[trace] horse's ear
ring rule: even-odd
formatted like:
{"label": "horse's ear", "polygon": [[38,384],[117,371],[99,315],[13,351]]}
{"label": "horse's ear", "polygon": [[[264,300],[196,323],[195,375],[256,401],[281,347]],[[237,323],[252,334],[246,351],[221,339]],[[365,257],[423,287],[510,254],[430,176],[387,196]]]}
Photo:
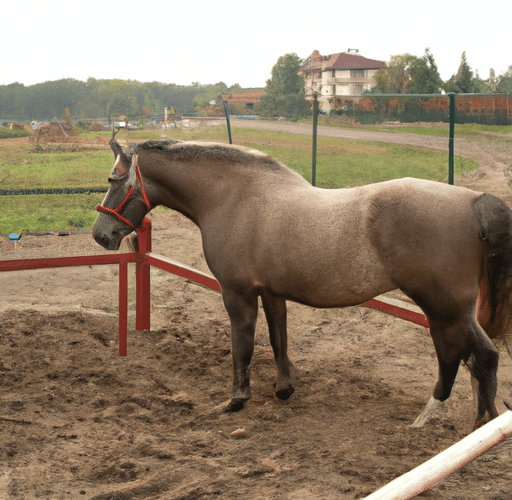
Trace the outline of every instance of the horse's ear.
{"label": "horse's ear", "polygon": [[116,159],[114,169],[120,179],[121,178],[128,174],[131,164],[130,160],[124,152],[118,142],[113,137],[109,143]]}

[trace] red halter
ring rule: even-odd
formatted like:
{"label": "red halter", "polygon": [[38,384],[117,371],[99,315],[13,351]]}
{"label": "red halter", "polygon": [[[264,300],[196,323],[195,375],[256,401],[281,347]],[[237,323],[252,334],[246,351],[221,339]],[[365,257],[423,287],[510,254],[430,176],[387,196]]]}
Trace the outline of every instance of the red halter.
{"label": "red halter", "polygon": [[[137,229],[134,224],[124,217],[119,213],[130,197],[136,190],[136,186],[133,186],[128,192],[125,197],[119,205],[114,209],[107,208],[101,205],[97,206],[97,212],[106,212],[113,215],[133,229]],[[146,207],[147,207],[149,212],[152,208],[148,199],[138,165],[136,163],[135,168],[136,175],[140,185]]]}

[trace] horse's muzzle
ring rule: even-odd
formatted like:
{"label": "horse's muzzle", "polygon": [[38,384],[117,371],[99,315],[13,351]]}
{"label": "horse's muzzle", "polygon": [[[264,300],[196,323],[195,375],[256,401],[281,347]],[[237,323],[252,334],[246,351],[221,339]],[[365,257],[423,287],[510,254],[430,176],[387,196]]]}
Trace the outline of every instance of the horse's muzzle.
{"label": "horse's muzzle", "polygon": [[104,248],[108,250],[118,250],[124,237],[131,233],[134,230],[107,214],[100,213],[95,222],[92,229],[92,234],[95,241]]}
{"label": "horse's muzzle", "polygon": [[118,250],[120,246],[122,238],[118,237],[114,235],[110,236],[103,234],[97,234],[96,231],[93,235],[95,241],[104,248],[108,250]]}
{"label": "horse's muzzle", "polygon": [[93,227],[92,234],[95,241],[104,248],[108,250],[118,250],[121,244],[122,239],[124,235],[121,235],[115,228],[111,228],[108,224],[106,228],[96,222]]}

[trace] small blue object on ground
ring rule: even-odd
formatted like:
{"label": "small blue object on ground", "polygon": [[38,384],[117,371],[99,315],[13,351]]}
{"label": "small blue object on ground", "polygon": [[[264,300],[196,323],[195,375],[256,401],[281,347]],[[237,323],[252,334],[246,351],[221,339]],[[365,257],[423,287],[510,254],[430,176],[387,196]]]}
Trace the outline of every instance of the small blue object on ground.
{"label": "small blue object on ground", "polygon": [[10,234],[9,236],[9,240],[12,241],[16,242],[20,240],[22,236],[21,234]]}

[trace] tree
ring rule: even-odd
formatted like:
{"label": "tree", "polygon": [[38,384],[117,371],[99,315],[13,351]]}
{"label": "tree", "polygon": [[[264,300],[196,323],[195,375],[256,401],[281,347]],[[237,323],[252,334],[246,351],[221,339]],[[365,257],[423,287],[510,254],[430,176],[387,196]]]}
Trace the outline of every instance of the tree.
{"label": "tree", "polygon": [[408,53],[399,55],[392,56],[390,62],[389,66],[378,71],[375,78],[377,84],[374,91],[378,93],[401,94],[426,94],[439,93],[443,84],[439,74],[437,66],[429,48],[427,48],[423,57],[419,58]]}
{"label": "tree", "polygon": [[461,61],[457,73],[448,80],[445,85],[445,89],[447,92],[462,93],[472,93],[479,92],[479,87],[471,69],[466,59],[466,52],[464,51],[461,56]]}
{"label": "tree", "polygon": [[423,57],[421,58],[415,58],[411,61],[409,71],[409,81],[407,85],[407,93],[414,94],[431,94],[440,93],[443,82],[439,74],[437,66],[429,48],[427,48]]}
{"label": "tree", "polygon": [[272,78],[266,81],[266,93],[262,98],[256,109],[258,113],[268,116],[283,116],[293,121],[306,116],[310,113],[309,104],[305,99],[305,93],[303,80],[299,77],[298,73],[302,64],[302,60],[294,52],[280,57],[277,62],[273,67],[271,72]]}
{"label": "tree", "polygon": [[222,81],[215,84],[206,85],[202,85],[198,84],[198,88],[199,90],[196,96],[194,97],[193,102],[195,108],[200,108],[208,104],[211,100],[216,98],[223,94],[225,94],[230,90],[226,84]]}
{"label": "tree", "polygon": [[105,110],[109,121],[120,115],[124,115],[130,117],[138,114],[136,94],[136,87],[133,82],[116,79],[103,81],[95,90],[93,95]]}
{"label": "tree", "polygon": [[496,87],[496,92],[503,93],[507,93],[512,94],[512,65],[509,65],[508,69],[499,78],[498,76],[498,81]]}
{"label": "tree", "polygon": [[489,77],[485,82],[487,84],[485,88],[486,90],[484,91],[496,92],[499,84],[500,82],[500,78],[496,76],[495,71],[492,67],[490,70]]}
{"label": "tree", "polygon": [[415,56],[407,53],[406,54],[391,56],[389,64],[387,68],[380,69],[376,74],[375,79],[377,84],[375,88],[376,92],[379,93],[398,94],[406,92],[407,86],[409,79],[409,70],[411,63]]}

